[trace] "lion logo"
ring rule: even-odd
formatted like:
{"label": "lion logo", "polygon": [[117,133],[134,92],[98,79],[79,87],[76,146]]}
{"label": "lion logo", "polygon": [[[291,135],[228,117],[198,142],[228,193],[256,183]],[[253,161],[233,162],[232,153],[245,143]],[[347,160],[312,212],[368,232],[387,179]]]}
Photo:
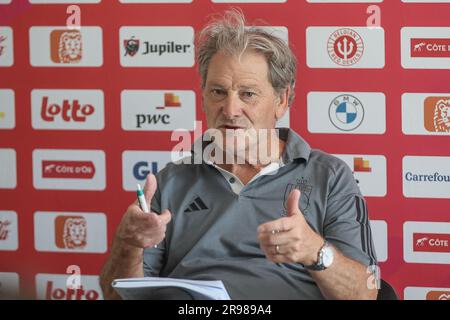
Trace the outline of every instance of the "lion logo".
{"label": "lion logo", "polygon": [[450,100],[439,100],[436,105],[435,109],[434,118],[434,122],[435,130],[438,132],[450,132]]}
{"label": "lion logo", "polygon": [[83,50],[82,45],[82,36],[79,30],[56,30],[51,32],[51,49],[52,61],[56,63],[72,64],[81,62]]}
{"label": "lion logo", "polygon": [[429,97],[425,99],[425,109],[424,122],[426,130],[431,132],[450,133],[450,97]]}
{"label": "lion logo", "polygon": [[55,221],[55,236],[56,244],[58,248],[67,249],[83,249],[87,244],[87,223],[85,218],[81,216],[58,216]]}

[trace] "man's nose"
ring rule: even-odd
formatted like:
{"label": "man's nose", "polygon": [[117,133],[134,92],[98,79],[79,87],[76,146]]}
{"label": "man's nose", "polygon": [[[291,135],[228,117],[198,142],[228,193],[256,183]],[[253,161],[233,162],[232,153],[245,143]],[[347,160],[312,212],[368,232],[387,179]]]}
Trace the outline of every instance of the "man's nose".
{"label": "man's nose", "polygon": [[233,118],[238,117],[242,115],[242,107],[241,102],[237,94],[229,94],[225,100],[223,102],[222,113],[228,118]]}

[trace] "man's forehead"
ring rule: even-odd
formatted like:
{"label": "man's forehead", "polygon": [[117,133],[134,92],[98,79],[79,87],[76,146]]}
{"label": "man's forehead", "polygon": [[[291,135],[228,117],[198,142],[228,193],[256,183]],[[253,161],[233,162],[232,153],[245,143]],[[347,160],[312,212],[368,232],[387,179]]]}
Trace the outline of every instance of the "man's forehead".
{"label": "man's forehead", "polygon": [[269,80],[268,75],[268,66],[264,56],[260,54],[252,53],[247,53],[247,52],[240,56],[232,56],[219,52],[213,56],[213,57],[209,65],[207,77],[207,84],[225,85],[227,83],[238,81],[240,86],[245,86],[252,87],[261,85],[261,80]]}

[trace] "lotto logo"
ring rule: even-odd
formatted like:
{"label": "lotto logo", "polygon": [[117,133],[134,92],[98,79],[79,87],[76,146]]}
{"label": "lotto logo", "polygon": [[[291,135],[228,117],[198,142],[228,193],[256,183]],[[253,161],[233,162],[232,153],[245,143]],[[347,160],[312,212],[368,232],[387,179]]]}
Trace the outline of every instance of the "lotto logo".
{"label": "lotto logo", "polygon": [[34,129],[43,130],[49,129],[54,130],[102,130],[104,127],[104,96],[102,90],[77,90],[69,89],[57,90],[35,89],[31,92],[32,112],[32,124]]}
{"label": "lotto logo", "polygon": [[77,248],[78,249],[82,249],[86,246],[87,236],[87,222],[83,216],[59,216],[55,218],[55,243],[57,247],[62,249],[66,248],[71,249]]}
{"label": "lotto logo", "polygon": [[37,299],[54,300],[97,300],[103,298],[99,284],[98,276],[84,275],[81,276],[80,284],[79,288],[69,288],[67,285],[67,280],[70,275],[48,274],[36,274],[36,291]]}

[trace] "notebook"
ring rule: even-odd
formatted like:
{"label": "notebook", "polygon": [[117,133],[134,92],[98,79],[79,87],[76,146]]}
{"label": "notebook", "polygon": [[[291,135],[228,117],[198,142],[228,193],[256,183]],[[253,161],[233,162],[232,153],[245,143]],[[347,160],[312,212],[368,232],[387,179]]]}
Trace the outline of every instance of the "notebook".
{"label": "notebook", "polygon": [[197,300],[230,300],[230,297],[222,281],[218,280],[213,281],[180,279],[156,277],[146,277],[144,278],[137,278],[117,279],[112,282],[112,286],[121,297],[125,300],[142,300],[151,299],[153,293],[155,288],[168,287],[176,287],[181,288],[187,291]]}

